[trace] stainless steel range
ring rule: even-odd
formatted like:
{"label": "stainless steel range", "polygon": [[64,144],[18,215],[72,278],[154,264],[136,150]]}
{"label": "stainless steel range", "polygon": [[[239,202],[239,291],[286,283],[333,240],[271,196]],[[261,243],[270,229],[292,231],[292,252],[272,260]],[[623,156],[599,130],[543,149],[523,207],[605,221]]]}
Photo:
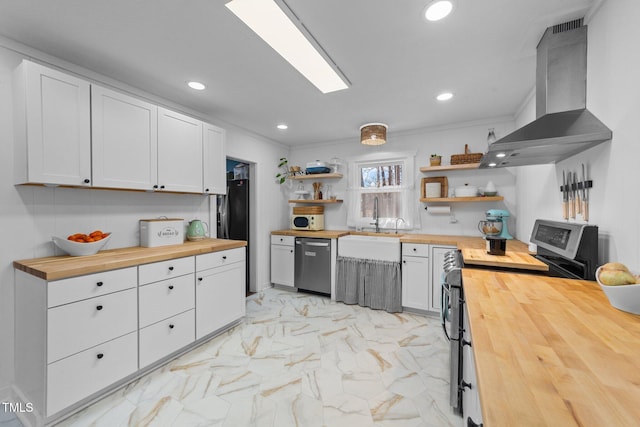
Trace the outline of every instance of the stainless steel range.
{"label": "stainless steel range", "polygon": [[[573,279],[594,280],[598,257],[598,227],[593,225],[580,224],[542,220],[536,220],[530,241],[538,246],[536,258],[549,265],[549,276]],[[472,343],[463,339],[464,329],[464,292],[462,280],[462,271],[465,267],[461,251],[457,250],[446,253],[442,283],[441,319],[445,335],[450,342],[450,404],[456,414],[462,415],[463,407],[463,392],[468,385],[463,380],[463,346],[468,345],[472,347]],[[523,269],[518,273],[527,273]]]}

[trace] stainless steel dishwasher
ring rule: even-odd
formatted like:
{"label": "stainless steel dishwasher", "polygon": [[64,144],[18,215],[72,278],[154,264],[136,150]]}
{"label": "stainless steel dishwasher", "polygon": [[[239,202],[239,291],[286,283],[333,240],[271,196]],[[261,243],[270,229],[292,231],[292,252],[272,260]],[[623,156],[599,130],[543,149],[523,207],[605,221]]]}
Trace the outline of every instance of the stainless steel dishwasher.
{"label": "stainless steel dishwasher", "polygon": [[331,243],[330,239],[305,238],[296,238],[295,243],[295,254],[294,285],[299,290],[308,291],[321,294],[330,295],[331,289]]}

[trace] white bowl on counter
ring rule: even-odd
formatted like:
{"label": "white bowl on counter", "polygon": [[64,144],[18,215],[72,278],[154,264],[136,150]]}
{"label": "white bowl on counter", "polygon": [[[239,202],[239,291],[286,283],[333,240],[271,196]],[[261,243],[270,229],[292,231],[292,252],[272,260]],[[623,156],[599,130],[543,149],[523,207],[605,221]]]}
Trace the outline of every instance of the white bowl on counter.
{"label": "white bowl on counter", "polygon": [[52,239],[55,245],[71,256],[84,256],[93,255],[100,251],[107,243],[110,239],[112,234],[108,232],[108,236],[96,242],[82,243],[76,242],[63,238],[53,236]]}
{"label": "white bowl on counter", "polygon": [[640,284],[618,285],[605,285],[600,282],[599,275],[601,267],[599,267],[595,273],[597,282],[600,286],[607,297],[612,306],[620,310],[634,314],[640,314]]}

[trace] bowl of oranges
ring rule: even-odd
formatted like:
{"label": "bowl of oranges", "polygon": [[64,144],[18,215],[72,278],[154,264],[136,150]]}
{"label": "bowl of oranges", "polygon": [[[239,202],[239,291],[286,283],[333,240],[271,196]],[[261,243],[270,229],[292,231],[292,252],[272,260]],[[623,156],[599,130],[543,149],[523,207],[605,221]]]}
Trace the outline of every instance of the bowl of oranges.
{"label": "bowl of oranges", "polygon": [[54,236],[52,238],[54,244],[67,253],[72,256],[81,256],[94,255],[104,247],[111,237],[111,233],[104,233],[98,229],[88,234],[78,233],[70,235],[66,238],[67,239]]}

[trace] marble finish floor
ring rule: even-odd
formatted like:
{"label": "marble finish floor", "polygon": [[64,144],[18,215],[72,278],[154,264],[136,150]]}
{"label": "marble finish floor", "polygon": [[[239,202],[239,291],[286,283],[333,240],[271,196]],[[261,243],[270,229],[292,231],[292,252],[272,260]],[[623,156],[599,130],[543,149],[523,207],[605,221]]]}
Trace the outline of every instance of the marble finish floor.
{"label": "marble finish floor", "polygon": [[428,427],[463,426],[462,419],[454,415],[448,405],[448,344],[443,336],[438,319],[406,313],[394,314],[332,302],[327,297],[269,289],[247,297],[247,316],[239,325],[110,395],[61,423],[58,427],[83,426],[267,426],[334,427],[387,426]]}

